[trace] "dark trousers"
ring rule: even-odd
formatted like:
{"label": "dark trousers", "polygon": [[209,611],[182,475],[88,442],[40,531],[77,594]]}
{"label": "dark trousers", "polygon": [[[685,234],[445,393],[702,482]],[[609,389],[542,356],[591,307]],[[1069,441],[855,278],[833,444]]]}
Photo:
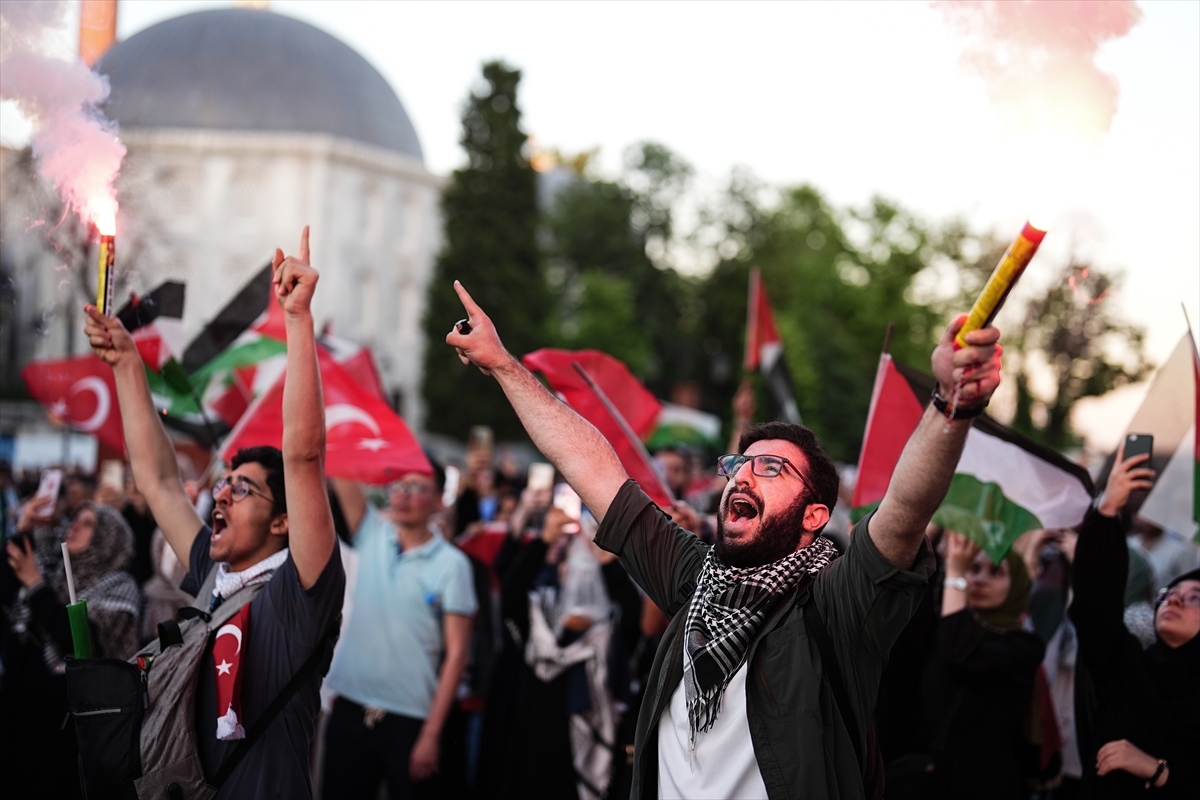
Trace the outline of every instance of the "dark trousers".
{"label": "dark trousers", "polygon": [[438,800],[442,797],[441,780],[438,776],[414,784],[409,777],[410,756],[423,724],[423,720],[388,713],[369,729],[364,722],[365,707],[339,696],[336,700],[327,729],[322,796],[328,800],[375,800],[381,780],[386,778],[390,800]]}

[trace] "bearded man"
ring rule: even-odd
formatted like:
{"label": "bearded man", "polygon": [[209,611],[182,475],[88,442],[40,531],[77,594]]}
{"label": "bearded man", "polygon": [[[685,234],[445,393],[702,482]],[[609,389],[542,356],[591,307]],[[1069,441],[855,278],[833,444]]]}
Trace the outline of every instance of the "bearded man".
{"label": "bearded man", "polygon": [[[946,332],[931,358],[940,393],[926,412],[907,444],[880,507],[856,526],[846,555],[836,560],[833,547],[821,533],[837,500],[838,478],[833,465],[808,428],[775,422],[747,431],[737,454],[721,457],[719,467],[729,479],[720,503],[718,543],[711,547],[676,525],[628,477],[611,447],[598,431],[551,394],[505,350],[490,320],[456,281],[455,288],[469,316],[445,337],[465,364],[473,364],[497,379],[537,448],[557,467],[600,522],[596,544],[617,555],[632,577],[672,619],[656,654],[636,729],[632,797],[863,798],[867,731],[887,653],[915,610],[935,565],[923,532],[949,486],[972,421],[1000,383],[999,333],[991,327],[966,334],[968,346],[956,351],[953,340],[966,318],[960,316]],[[957,388],[957,406],[945,404]]]}

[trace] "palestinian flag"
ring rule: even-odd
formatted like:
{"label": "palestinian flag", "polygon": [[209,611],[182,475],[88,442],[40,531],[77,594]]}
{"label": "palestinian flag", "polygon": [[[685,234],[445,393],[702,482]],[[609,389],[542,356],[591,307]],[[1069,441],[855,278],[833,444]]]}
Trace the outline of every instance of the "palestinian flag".
{"label": "palestinian flag", "polygon": [[[947,495],[932,519],[938,524],[967,536],[979,544],[997,564],[1020,535],[1031,529],[1069,527],[1079,523],[1092,502],[1093,484],[1084,467],[998,423],[985,415],[979,416],[971,430]],[[857,521],[879,505],[903,449],[925,411],[935,379],[896,362],[886,353],[881,356],[869,411],[850,515]]]}
{"label": "palestinian flag", "polygon": [[752,267],[750,273],[750,279],[744,371],[748,373],[759,371],[764,376],[776,419],[794,423],[801,423],[801,418],[794,395],[792,379],[783,356],[783,343],[778,331],[762,279],[759,267]]}
{"label": "palestinian flag", "polygon": [[721,421],[719,417],[696,409],[671,403],[663,402],[653,430],[646,444],[651,453],[663,448],[678,445],[684,445],[695,448],[721,449],[724,445],[721,435]]}
{"label": "palestinian flag", "polygon": [[185,284],[167,280],[143,297],[133,293],[129,300],[116,316],[131,334],[147,368],[158,373],[165,364],[183,350],[184,340],[182,321],[185,297]]}
{"label": "palestinian flag", "polygon": [[1126,433],[1151,433],[1154,437],[1151,467],[1157,470],[1155,484],[1136,513],[1163,528],[1200,542],[1200,423],[1200,355],[1189,330],[1155,375],[1146,397]]}

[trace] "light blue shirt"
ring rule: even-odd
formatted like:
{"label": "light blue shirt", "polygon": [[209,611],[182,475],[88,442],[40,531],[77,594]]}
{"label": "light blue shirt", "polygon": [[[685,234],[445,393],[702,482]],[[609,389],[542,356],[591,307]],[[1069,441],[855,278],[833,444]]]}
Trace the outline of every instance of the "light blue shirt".
{"label": "light blue shirt", "polygon": [[437,534],[420,546],[400,553],[396,526],[369,505],[354,540],[360,561],[353,593],[353,611],[342,633],[326,682],[327,687],[355,703],[422,720],[428,713],[437,687],[437,673],[444,653],[443,613],[473,615],[478,608],[469,558]]}

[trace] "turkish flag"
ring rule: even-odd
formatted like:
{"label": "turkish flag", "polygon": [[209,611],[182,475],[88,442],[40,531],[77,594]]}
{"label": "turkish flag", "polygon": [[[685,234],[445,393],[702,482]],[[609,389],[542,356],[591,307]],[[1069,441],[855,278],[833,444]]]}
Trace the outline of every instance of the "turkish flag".
{"label": "turkish flag", "polygon": [[598,396],[573,366],[576,362],[583,368],[625,419],[634,434],[644,441],[655,429],[662,405],[630,372],[622,362],[600,351],[568,351],[545,348],[526,355],[521,361],[529,370],[541,372],[546,378],[552,390],[559,394],[569,406],[594,425],[613,447],[626,471],[657,504],[664,508],[670,507],[671,500],[660,476],[647,459],[642,441],[632,441]]}
{"label": "turkish flag", "polygon": [[89,354],[68,359],[30,362],[22,371],[22,378],[31,396],[45,406],[50,417],[78,431],[92,434],[107,447],[121,453],[125,451],[123,431],[112,370],[110,366],[94,355]]}
{"label": "turkish flag", "polygon": [[[357,383],[329,352],[319,346],[318,353],[325,407],[326,447],[326,475],[380,485],[392,482],[409,473],[432,474],[432,468],[419,444],[405,424],[384,401]],[[283,430],[282,400],[286,372],[272,388],[253,402],[222,446],[221,457],[228,462],[238,449],[258,445],[281,447]]]}
{"label": "turkish flag", "polygon": [[245,639],[249,626],[250,603],[247,603],[217,630],[212,646],[217,700],[217,738],[222,741],[245,739],[241,699],[242,676],[241,667],[243,659]]}

